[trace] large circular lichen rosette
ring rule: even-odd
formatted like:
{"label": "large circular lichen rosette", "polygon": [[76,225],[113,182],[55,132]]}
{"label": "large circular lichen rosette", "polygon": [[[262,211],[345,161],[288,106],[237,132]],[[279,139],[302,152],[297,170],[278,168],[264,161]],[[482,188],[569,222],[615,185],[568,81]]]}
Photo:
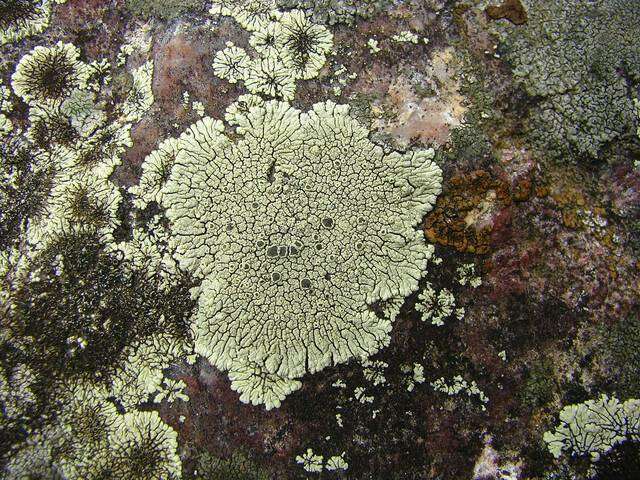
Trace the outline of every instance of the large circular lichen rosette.
{"label": "large circular lichen rosette", "polygon": [[306,114],[283,102],[271,101],[233,116],[238,136],[233,142],[224,132],[223,123],[209,118],[202,119],[181,136],[177,155],[161,192],[180,264],[202,281],[194,329],[197,352],[218,367],[229,372],[233,388],[241,393],[241,400],[276,408],[287,394],[300,387],[299,377],[356,357],[369,357],[388,343],[392,322],[377,315],[372,307],[376,302],[401,298],[416,290],[433,250],[415,227],[431,208],[441,188],[441,170],[432,160],[433,150],[388,154],[368,139],[369,131],[349,116],[349,107],[327,102],[314,105]]}

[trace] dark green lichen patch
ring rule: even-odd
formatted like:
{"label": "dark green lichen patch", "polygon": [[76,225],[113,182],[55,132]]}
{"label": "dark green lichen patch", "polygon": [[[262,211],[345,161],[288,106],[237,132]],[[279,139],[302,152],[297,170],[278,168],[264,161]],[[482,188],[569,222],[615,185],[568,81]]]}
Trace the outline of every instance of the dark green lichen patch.
{"label": "dark green lichen patch", "polygon": [[2,0],[0,3],[0,31],[6,30],[11,27],[24,27],[39,17],[38,3],[41,3],[37,0]]}
{"label": "dark green lichen patch", "polygon": [[43,251],[36,260],[30,272],[30,279],[18,287],[13,296],[9,327],[13,338],[17,339],[30,356],[30,365],[48,374],[53,381],[78,377],[103,380],[108,379],[118,365],[124,348],[138,338],[143,338],[159,331],[158,317],[164,316],[174,333],[184,338],[187,334],[186,323],[191,306],[186,289],[177,288],[164,294],[160,292],[148,281],[146,272],[130,272],[117,258],[104,252],[101,245],[94,238],[83,236],[63,237]]}
{"label": "dark green lichen patch", "polygon": [[3,181],[0,185],[0,249],[4,250],[16,240],[20,232],[24,230],[27,220],[41,211],[49,195],[52,185],[53,170],[45,165],[35,158],[33,146],[17,139],[10,139],[0,144],[0,174]]}
{"label": "dark green lichen patch", "polygon": [[194,469],[192,474],[187,474],[185,478],[192,480],[226,480],[230,479],[239,480],[268,480],[271,478],[269,474],[259,466],[252,462],[250,458],[241,452],[235,452],[227,458],[217,457],[206,451],[199,453],[196,459]]}
{"label": "dark green lichen patch", "polygon": [[505,27],[501,52],[512,66],[514,75],[521,80],[527,92],[538,100],[530,118],[532,135],[538,144],[558,157],[567,156],[574,158],[602,158],[604,148],[614,141],[631,142],[635,134],[636,120],[632,102],[640,77],[640,51],[637,40],[640,30],[640,3],[633,1],[621,0],[585,2],[573,1],[533,2],[529,10],[529,19],[526,25]]}
{"label": "dark green lichen patch", "polygon": [[206,4],[205,0],[168,0],[164,1],[160,0],[126,0],[126,8],[130,13],[136,17],[149,18],[153,17],[165,20],[170,20],[190,12],[202,13]]}

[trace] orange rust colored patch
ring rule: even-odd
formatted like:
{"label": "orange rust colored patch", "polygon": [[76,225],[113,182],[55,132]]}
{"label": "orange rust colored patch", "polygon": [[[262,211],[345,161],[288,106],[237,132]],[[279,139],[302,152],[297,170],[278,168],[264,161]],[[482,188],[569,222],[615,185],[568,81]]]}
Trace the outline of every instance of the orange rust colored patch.
{"label": "orange rust colored patch", "polygon": [[527,22],[528,18],[526,10],[520,0],[505,0],[500,6],[488,6],[485,11],[488,17],[493,20],[506,19],[516,25],[521,25]]}
{"label": "orange rust colored patch", "polygon": [[460,175],[451,179],[448,190],[438,198],[435,208],[428,216],[425,221],[424,230],[426,237],[432,242],[454,247],[457,251],[483,254],[489,252],[490,248],[489,244],[490,236],[493,226],[493,218],[496,213],[512,203],[507,184],[500,180],[492,179],[488,172],[480,170],[466,175]]}

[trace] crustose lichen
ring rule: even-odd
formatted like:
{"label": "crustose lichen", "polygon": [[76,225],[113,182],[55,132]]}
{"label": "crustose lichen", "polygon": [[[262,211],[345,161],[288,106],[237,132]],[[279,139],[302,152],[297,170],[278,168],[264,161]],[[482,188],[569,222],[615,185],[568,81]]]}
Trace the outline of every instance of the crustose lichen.
{"label": "crustose lichen", "polygon": [[273,101],[244,110],[235,108],[233,118],[240,138],[234,142],[223,133],[223,122],[203,118],[180,137],[170,174],[155,197],[165,207],[180,266],[201,279],[198,310],[193,325],[196,352],[229,373],[233,388],[241,393],[241,400],[276,408],[287,394],[300,387],[299,377],[356,357],[369,357],[388,343],[391,321],[377,316],[371,307],[376,302],[405,296],[416,290],[433,250],[415,227],[431,208],[441,188],[441,170],[432,160],[433,150],[388,154],[368,139],[369,131],[349,116],[349,107],[327,102],[317,104],[306,114],[283,102]]}

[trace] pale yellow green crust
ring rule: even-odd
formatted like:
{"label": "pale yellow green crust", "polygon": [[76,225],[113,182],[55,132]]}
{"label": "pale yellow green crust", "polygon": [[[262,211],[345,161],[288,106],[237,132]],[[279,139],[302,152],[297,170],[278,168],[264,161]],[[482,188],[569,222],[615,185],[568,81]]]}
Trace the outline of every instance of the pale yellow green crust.
{"label": "pale yellow green crust", "polygon": [[[199,295],[199,306],[194,319],[195,351],[219,368],[228,371],[233,387],[244,401],[276,408],[289,393],[301,387],[298,378],[355,357],[367,358],[389,343],[390,319],[378,317],[370,307],[377,302],[402,298],[416,290],[434,249],[415,228],[440,193],[441,171],[433,160],[433,150],[387,154],[368,139],[369,131],[349,116],[349,107],[328,102],[316,104],[308,113],[300,111],[283,102],[273,101],[232,110],[238,140],[227,138],[222,122],[206,117],[193,125],[178,139],[177,153],[167,180],[154,195],[165,209],[179,266],[203,281],[193,295]],[[252,96],[242,100],[253,104]]]}
{"label": "pale yellow green crust", "polygon": [[594,462],[609,451],[616,445],[627,440],[640,440],[640,399],[630,399],[623,401],[603,394],[601,397],[580,403],[565,406],[560,412],[558,424],[553,431],[545,432],[544,439],[551,454],[558,458],[564,453],[577,456],[587,455]]}
{"label": "pale yellow green crust", "polygon": [[238,8],[219,7],[215,12],[233,16],[239,23],[252,32],[249,42],[257,54],[253,59],[246,51],[229,42],[225,48],[217,53],[214,59],[213,68],[215,74],[231,83],[243,82],[251,93],[288,101],[294,98],[297,80],[315,78],[326,62],[326,57],[333,49],[333,36],[326,27],[312,23],[302,11],[294,10],[282,13],[276,10],[261,14],[257,17],[261,20],[248,23],[244,15],[238,12]]}

